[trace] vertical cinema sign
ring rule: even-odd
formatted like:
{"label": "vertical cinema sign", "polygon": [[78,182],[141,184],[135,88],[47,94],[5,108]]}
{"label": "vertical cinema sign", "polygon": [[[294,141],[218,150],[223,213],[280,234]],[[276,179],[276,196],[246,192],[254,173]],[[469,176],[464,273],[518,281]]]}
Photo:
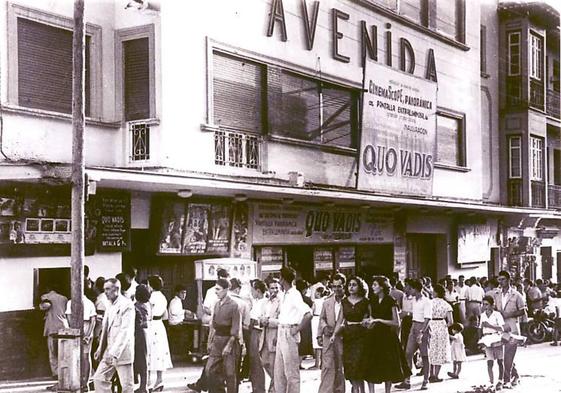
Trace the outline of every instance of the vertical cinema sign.
{"label": "vertical cinema sign", "polygon": [[432,195],[436,141],[436,83],[407,74],[376,63],[366,63],[360,160],[360,169],[358,179],[358,188],[362,190],[425,196]]}

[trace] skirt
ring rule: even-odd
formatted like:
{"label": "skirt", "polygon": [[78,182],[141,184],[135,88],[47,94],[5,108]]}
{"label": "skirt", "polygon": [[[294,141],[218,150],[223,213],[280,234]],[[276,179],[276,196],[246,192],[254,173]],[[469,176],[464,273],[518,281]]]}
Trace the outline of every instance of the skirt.
{"label": "skirt", "polygon": [[320,349],[323,347],[317,342],[319,323],[319,316],[313,316],[312,321],[312,339],[313,349],[316,350]]}
{"label": "skirt", "polygon": [[372,329],[368,329],[367,340],[368,351],[364,354],[363,361],[363,367],[366,381],[373,383],[391,382],[396,383],[402,381],[412,374],[406,360],[403,348],[395,330],[390,327],[383,325],[375,325]]}
{"label": "skirt", "polygon": [[153,320],[149,322],[149,326],[147,330],[147,340],[149,349],[148,352],[148,369],[151,371],[163,371],[173,367],[170,354],[167,333],[162,320]]}
{"label": "skirt", "polygon": [[[359,381],[365,379],[364,368],[365,349],[367,349],[366,342],[366,329],[360,325],[349,325],[344,328],[343,333],[343,366],[345,378],[348,380],[355,380]],[[372,353],[369,348],[367,352]]]}

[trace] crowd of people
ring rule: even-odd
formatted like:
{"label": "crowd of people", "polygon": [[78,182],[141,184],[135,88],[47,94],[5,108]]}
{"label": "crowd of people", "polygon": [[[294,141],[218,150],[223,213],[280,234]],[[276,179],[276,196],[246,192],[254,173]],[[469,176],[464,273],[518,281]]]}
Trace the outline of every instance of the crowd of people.
{"label": "crowd of people", "polygon": [[[297,279],[295,270],[283,266],[278,279],[271,276],[265,280],[253,279],[248,287],[222,269],[218,270],[216,284],[208,290],[204,299],[202,320],[207,344],[208,356],[199,380],[186,386],[192,391],[237,392],[241,381],[249,379],[254,393],[299,393],[303,357],[315,357],[315,368],[321,368],[320,392],[345,393],[346,379],[351,383],[353,393],[375,392],[376,384],[383,384],[387,393],[393,388],[410,390],[412,374],[422,377],[421,390],[427,390],[431,384],[443,382],[441,375],[444,366],[450,379],[459,379],[466,353],[484,350],[490,384],[497,390],[510,388],[520,382],[515,360],[518,345],[523,344],[529,315],[554,303],[556,292],[552,283],[542,280],[531,281],[512,277],[506,270],[491,278],[471,278],[447,276],[434,285],[429,277],[401,281],[394,277],[375,276],[364,279],[358,276],[347,277],[337,272],[312,285]],[[84,306],[83,384],[85,392],[92,373],[96,392],[111,392],[112,386],[119,385],[124,393],[140,393],[163,390],[163,372],[172,367],[165,321],[170,330],[192,312],[183,309],[186,292],[184,287],[175,287],[175,296],[169,303],[162,293],[163,281],[159,276],[151,276],[140,284],[135,281],[136,270],[130,269],[111,279],[100,278],[94,283],[86,278]],[[67,326],[71,307],[65,297],[52,290],[41,297],[41,308],[46,311],[45,327],[53,375],[57,373],[56,336],[59,328]],[[554,308],[557,326],[561,327],[560,307]],[[557,345],[558,331],[551,345]],[[497,379],[494,373],[495,363],[498,369]],[[266,375],[271,382],[266,387]]]}

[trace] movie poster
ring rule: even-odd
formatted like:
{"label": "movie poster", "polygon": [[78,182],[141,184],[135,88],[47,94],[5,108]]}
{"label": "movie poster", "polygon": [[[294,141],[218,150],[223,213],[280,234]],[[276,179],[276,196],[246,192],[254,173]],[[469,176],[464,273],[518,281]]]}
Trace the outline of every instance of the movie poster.
{"label": "movie poster", "polygon": [[187,218],[183,238],[183,254],[202,254],[206,252],[207,241],[208,239],[210,205],[206,204],[189,204],[188,207]]}
{"label": "movie poster", "polygon": [[169,202],[164,205],[162,215],[162,220],[159,244],[158,247],[159,253],[164,254],[179,254],[182,250],[182,242],[185,220],[185,202]]}
{"label": "movie poster", "polygon": [[206,252],[210,254],[224,255],[228,255],[229,249],[229,241],[231,229],[230,223],[231,215],[231,207],[225,204],[213,204],[210,208],[210,218],[208,234],[208,242]]}
{"label": "movie poster", "polygon": [[238,258],[251,259],[251,248],[248,242],[248,203],[237,203],[234,209],[232,243],[232,256]]}

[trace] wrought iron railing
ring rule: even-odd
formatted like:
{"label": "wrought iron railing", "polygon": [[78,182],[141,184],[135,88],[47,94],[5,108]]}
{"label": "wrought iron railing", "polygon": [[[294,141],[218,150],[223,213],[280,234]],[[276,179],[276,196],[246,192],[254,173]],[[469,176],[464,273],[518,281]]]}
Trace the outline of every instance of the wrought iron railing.
{"label": "wrought iron railing", "polygon": [[531,207],[545,207],[545,183],[542,181],[531,181]]}
{"label": "wrought iron railing", "polygon": [[561,113],[560,93],[554,90],[548,90],[547,93],[547,107],[546,111],[548,115],[558,118],[558,119],[561,118]]}
{"label": "wrought iron railing", "polygon": [[218,165],[254,169],[260,169],[261,165],[261,150],[262,140],[261,136],[252,134],[222,130],[218,130],[214,132],[215,150],[215,164]]}
{"label": "wrought iron railing", "polygon": [[150,159],[150,124],[145,121],[134,121],[128,123],[129,137],[129,144],[130,148],[129,153],[129,158],[130,162],[142,161],[146,161]]}
{"label": "wrought iron railing", "polygon": [[511,206],[522,206],[523,199],[522,184],[522,179],[509,179],[507,184],[508,196],[508,204]]}
{"label": "wrought iron railing", "polygon": [[548,198],[549,208],[554,209],[561,209],[561,186],[559,185],[550,185],[552,184],[548,185]]}

